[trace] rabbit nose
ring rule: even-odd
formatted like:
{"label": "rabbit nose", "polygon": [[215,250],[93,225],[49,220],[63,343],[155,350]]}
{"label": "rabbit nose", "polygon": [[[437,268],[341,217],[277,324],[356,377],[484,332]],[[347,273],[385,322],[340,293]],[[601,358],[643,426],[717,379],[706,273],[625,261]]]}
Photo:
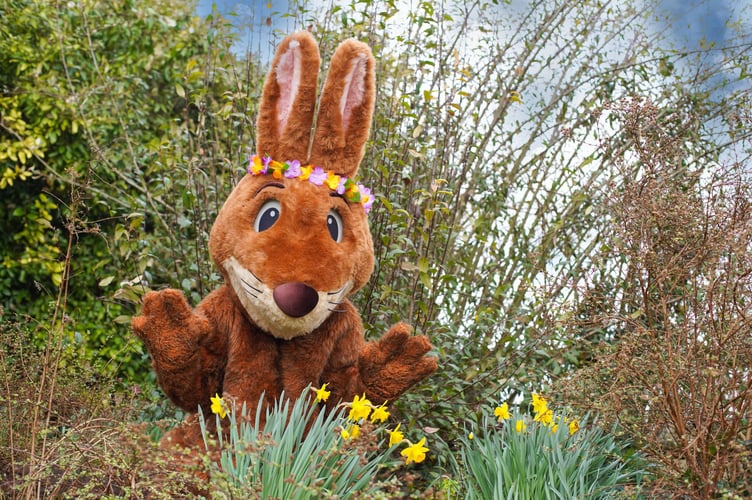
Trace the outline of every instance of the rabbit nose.
{"label": "rabbit nose", "polygon": [[309,313],[316,307],[319,298],[317,291],[303,283],[297,282],[289,282],[276,287],[273,292],[273,297],[275,302],[282,312],[291,317],[296,318],[304,316]]}

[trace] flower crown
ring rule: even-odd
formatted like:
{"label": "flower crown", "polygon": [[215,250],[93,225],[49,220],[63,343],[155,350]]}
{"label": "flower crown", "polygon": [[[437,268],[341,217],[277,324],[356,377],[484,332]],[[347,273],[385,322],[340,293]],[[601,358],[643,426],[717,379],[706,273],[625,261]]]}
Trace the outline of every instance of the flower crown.
{"label": "flower crown", "polygon": [[271,174],[274,178],[281,179],[282,177],[307,181],[318,186],[325,185],[335,192],[344,197],[347,201],[361,204],[366,214],[370,211],[374,200],[371,190],[348,178],[335,174],[332,170],[326,171],[322,168],[311,165],[302,166],[298,160],[289,160],[285,162],[274,161],[269,155],[255,155],[251,158],[248,168],[248,173],[252,175],[264,175]]}

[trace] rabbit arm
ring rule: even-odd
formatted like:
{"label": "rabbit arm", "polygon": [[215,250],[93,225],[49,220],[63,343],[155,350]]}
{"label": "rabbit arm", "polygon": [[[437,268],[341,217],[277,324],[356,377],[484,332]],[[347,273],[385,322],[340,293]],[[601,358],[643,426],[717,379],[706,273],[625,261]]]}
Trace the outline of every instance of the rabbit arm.
{"label": "rabbit arm", "polygon": [[366,343],[363,338],[363,328],[355,309],[348,303],[348,314],[352,309],[352,314],[343,322],[343,326],[350,327],[341,333],[332,352],[329,363],[321,377],[321,383],[327,382],[332,392],[331,404],[336,404],[339,400],[350,401],[357,395],[365,394],[375,405],[394,400],[409,388],[435,371],[437,367],[437,358],[425,355],[433,348],[424,335],[412,336],[408,325],[401,323],[394,326],[378,341]]}
{"label": "rabbit arm", "polygon": [[358,362],[359,377],[366,388],[366,393],[373,402],[379,404],[385,401],[393,401],[408,389],[428,376],[437,369],[437,357],[425,355],[433,348],[427,337],[423,335],[411,335],[411,329],[407,324],[399,323],[391,327],[378,341],[367,343],[359,353]]}
{"label": "rabbit arm", "polygon": [[137,336],[143,340],[151,357],[159,384],[171,400],[186,411],[195,412],[200,404],[205,406],[215,392],[221,392],[221,383],[227,356],[227,336],[217,328],[216,321],[218,314],[232,305],[232,301],[222,296],[221,289],[208,296],[194,312],[180,290],[168,289],[157,292],[149,292],[144,298],[142,315],[133,319],[132,326]]}

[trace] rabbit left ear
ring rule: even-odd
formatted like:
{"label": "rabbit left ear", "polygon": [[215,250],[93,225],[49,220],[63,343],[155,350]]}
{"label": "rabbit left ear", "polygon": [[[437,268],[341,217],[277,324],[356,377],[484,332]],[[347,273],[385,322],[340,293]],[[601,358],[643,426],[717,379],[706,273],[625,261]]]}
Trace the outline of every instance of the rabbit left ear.
{"label": "rabbit left ear", "polygon": [[296,160],[303,162],[307,159],[313,118],[316,102],[317,84],[320,60],[318,46],[311,34],[305,31],[300,31],[286,37],[279,46],[264,85],[257,124],[257,154],[268,155],[279,161]]}
{"label": "rabbit left ear", "polygon": [[365,144],[368,137],[374,107],[375,95],[374,59],[368,46],[364,43],[353,40],[346,40],[336,50],[332,58],[320,102],[310,161],[313,164],[350,178],[354,177],[363,156]]}

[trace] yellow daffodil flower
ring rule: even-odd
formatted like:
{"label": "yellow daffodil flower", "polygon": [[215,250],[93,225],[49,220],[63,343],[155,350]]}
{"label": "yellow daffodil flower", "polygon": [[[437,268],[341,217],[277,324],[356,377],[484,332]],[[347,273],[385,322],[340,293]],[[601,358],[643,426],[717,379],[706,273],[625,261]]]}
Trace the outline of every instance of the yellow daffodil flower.
{"label": "yellow daffodil flower", "polygon": [[341,431],[341,435],[344,440],[357,439],[360,435],[360,427],[356,424],[352,424],[348,429],[344,429]]}
{"label": "yellow daffodil flower", "polygon": [[474,433],[472,432],[471,431],[468,435],[468,439],[471,440],[475,439],[474,438]]}
{"label": "yellow daffodil flower", "polygon": [[390,414],[385,408],[386,402],[380,406],[373,409],[370,419],[372,423],[376,423],[378,421],[383,423],[389,418]]}
{"label": "yellow daffodil flower", "polygon": [[578,431],[579,429],[579,424],[578,420],[575,419],[569,422],[569,434],[572,435]]}
{"label": "yellow daffodil flower", "polygon": [[521,433],[527,430],[527,427],[523,419],[518,419],[516,422],[516,432]]}
{"label": "yellow daffodil flower", "polygon": [[399,429],[401,424],[398,424],[394,430],[389,432],[389,446],[390,448],[395,445],[400,443],[404,439],[404,435]]}
{"label": "yellow daffodil flower", "polygon": [[215,396],[210,398],[211,402],[211,409],[212,413],[217,414],[222,418],[225,418],[227,414],[227,409],[224,400],[219,395],[215,393]]}
{"label": "yellow daffodil flower", "polygon": [[372,405],[370,401],[366,398],[364,393],[362,398],[356,395],[350,405],[351,407],[348,417],[348,419],[354,421],[358,421],[362,419],[367,419],[371,412]]}
{"label": "yellow daffodil flower", "polygon": [[500,406],[496,407],[493,414],[497,417],[499,422],[511,418],[508,407],[508,403],[505,403]]}
{"label": "yellow daffodil flower", "polygon": [[548,409],[547,407],[547,403],[546,399],[539,394],[533,392],[532,397],[533,411],[537,414],[545,413]]}
{"label": "yellow daffodil flower", "polygon": [[327,383],[324,383],[321,388],[317,389],[311,388],[316,394],[316,398],[315,402],[326,402],[329,397],[331,393],[331,391],[326,391]]}
{"label": "yellow daffodil flower", "polygon": [[410,464],[412,462],[419,463],[425,460],[426,452],[430,450],[424,446],[426,438],[424,437],[417,444],[412,444],[406,448],[401,452],[401,455],[406,458],[406,464]]}
{"label": "yellow daffodil flower", "polygon": [[540,422],[544,424],[553,424],[553,414],[552,410],[546,408],[544,412],[536,413],[534,420]]}

